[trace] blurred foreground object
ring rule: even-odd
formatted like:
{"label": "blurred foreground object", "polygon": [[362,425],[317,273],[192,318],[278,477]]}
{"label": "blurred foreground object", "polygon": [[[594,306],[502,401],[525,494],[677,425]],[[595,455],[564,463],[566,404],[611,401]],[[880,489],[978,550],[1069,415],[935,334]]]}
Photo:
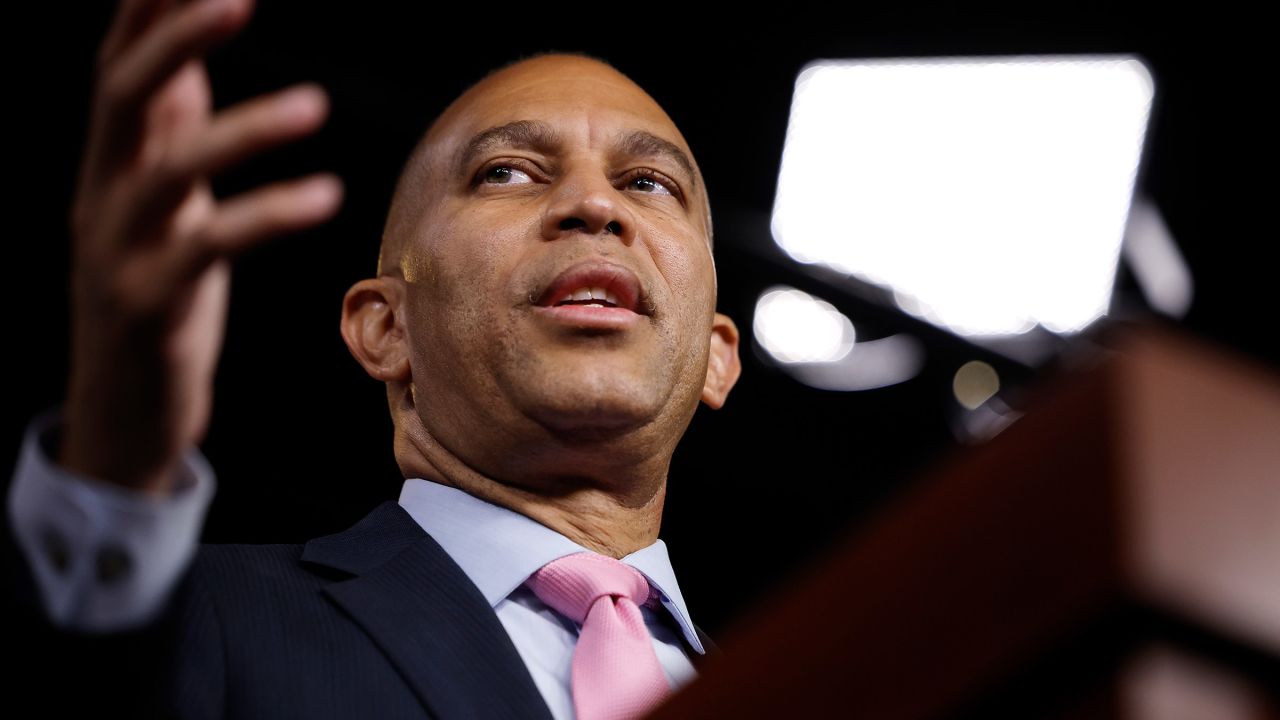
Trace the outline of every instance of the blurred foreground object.
{"label": "blurred foreground object", "polygon": [[723,658],[652,717],[843,717],[1280,718],[1280,469],[1280,377],[1166,329],[1116,327],[1091,362],[1042,386],[1027,412],[988,444],[966,450],[927,476],[782,594],[725,635]]}

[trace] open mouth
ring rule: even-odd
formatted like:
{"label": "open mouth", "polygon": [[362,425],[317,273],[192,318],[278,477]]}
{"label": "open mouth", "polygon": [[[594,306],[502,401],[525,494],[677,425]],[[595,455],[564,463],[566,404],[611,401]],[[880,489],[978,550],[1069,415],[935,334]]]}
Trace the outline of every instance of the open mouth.
{"label": "open mouth", "polygon": [[543,290],[534,303],[538,314],[557,325],[592,331],[621,331],[636,327],[643,317],[651,314],[650,304],[645,300],[640,282],[632,271],[622,266],[597,260],[579,263],[563,271]]}
{"label": "open mouth", "polygon": [[628,269],[618,265],[596,261],[589,261],[572,266],[563,272],[551,282],[536,301],[537,306],[549,308],[570,307],[597,308],[623,310],[637,314],[648,315],[646,303],[641,302],[641,288],[638,278]]}

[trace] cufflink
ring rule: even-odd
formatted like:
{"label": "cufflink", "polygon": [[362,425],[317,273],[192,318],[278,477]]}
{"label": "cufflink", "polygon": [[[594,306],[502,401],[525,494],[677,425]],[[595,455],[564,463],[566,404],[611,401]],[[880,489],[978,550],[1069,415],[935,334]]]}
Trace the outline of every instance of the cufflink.
{"label": "cufflink", "polygon": [[101,547],[95,556],[95,563],[96,577],[99,582],[106,585],[117,583],[129,574],[133,565],[129,554],[120,545],[111,544]]}

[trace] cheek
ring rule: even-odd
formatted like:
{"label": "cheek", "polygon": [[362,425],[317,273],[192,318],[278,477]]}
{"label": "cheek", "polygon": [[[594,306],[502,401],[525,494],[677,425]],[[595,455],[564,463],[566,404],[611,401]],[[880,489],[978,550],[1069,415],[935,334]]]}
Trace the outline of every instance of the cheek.
{"label": "cheek", "polygon": [[[473,356],[481,348],[494,346],[504,328],[511,295],[511,275],[514,270],[513,255],[521,232],[495,219],[487,219],[473,213],[439,220],[422,244],[422,251],[430,261],[419,266],[431,268],[415,286],[418,290],[415,309],[423,336],[415,341],[422,356],[437,358],[446,353],[453,358]],[[477,363],[465,362],[456,365],[472,367]]]}
{"label": "cheek", "polygon": [[689,383],[700,387],[704,379],[710,329],[715,309],[714,270],[709,252],[702,237],[695,235],[686,225],[680,235],[670,227],[654,229],[648,248],[658,271],[664,280],[669,294],[664,303],[672,317],[662,325],[663,339],[668,348],[673,369]]}
{"label": "cheek", "polygon": [[511,258],[517,253],[525,232],[519,225],[503,215],[473,210],[442,219],[423,244],[434,260],[428,291],[435,300],[463,311],[501,308],[506,305],[514,263]]}
{"label": "cheek", "polygon": [[715,304],[714,271],[709,252],[701,238],[677,237],[657,235],[651,237],[662,238],[649,242],[649,250],[657,270],[665,281],[670,293],[667,302],[681,314],[681,327],[709,327]]}

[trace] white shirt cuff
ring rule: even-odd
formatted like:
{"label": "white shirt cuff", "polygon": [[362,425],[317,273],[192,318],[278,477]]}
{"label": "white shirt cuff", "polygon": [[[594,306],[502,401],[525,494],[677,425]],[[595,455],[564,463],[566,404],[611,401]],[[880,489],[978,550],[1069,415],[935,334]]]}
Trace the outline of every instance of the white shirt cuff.
{"label": "white shirt cuff", "polygon": [[206,458],[194,446],[184,454],[172,495],[158,497],[116,486],[66,470],[54,462],[61,420],[60,406],[41,412],[27,427],[9,494],[8,513],[13,532],[30,567],[50,621],[59,627],[91,632],[121,631],[139,626],[154,618],[162,609],[195,554],[204,520],[216,488],[216,478]]}

